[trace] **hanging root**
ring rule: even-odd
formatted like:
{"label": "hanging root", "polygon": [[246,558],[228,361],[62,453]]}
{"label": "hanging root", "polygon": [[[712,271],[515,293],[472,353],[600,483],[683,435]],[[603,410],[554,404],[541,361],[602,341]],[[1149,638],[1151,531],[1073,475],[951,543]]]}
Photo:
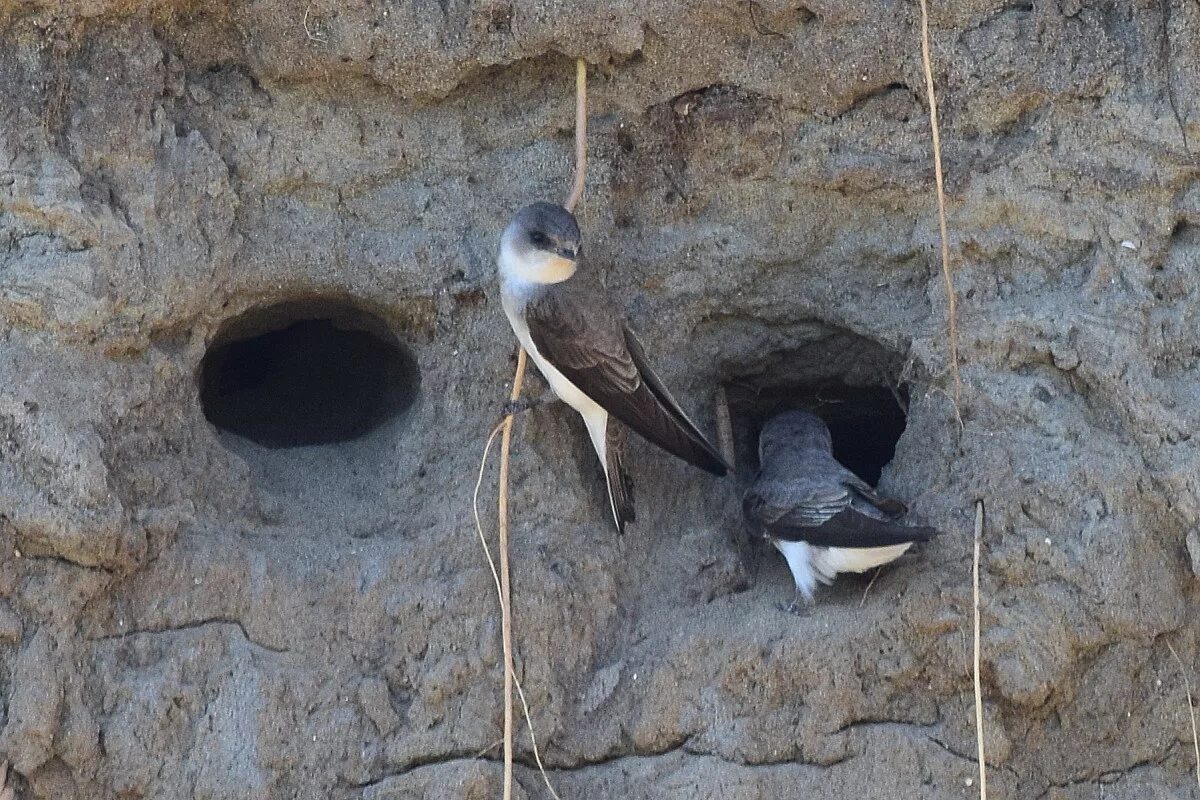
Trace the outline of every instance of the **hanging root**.
{"label": "hanging root", "polygon": [[719,446],[723,457],[730,466],[736,465],[736,452],[730,411],[725,387],[721,384],[716,391],[715,400],[716,420]]}
{"label": "hanging root", "polygon": [[[490,435],[485,446],[473,499],[473,509],[478,533],[492,570],[501,608],[501,627],[504,667],[503,775],[502,800],[511,800],[513,789],[514,742],[513,730],[513,687],[515,681],[529,728],[534,755],[543,779],[552,797],[559,799],[543,767],[528,706],[514,669],[511,603],[511,580],[509,562],[508,493],[511,442],[514,416],[509,412]],[[501,445],[498,495],[499,569],[492,557],[478,512],[478,496],[490,449],[498,433],[501,437]],[[586,61],[578,58],[576,66],[576,167],[572,190],[564,206],[572,212],[582,196],[586,179],[587,108],[586,95]],[[510,406],[519,401],[527,363],[527,354],[518,347],[518,357],[509,400]]]}
{"label": "hanging root", "polygon": [[[493,429],[486,442],[473,495],[473,510],[478,536],[489,564],[497,594],[501,601],[503,610],[505,600],[504,585],[482,527],[482,523],[478,510],[478,498],[487,462],[492,445],[509,420],[504,420]],[[534,757],[543,781],[554,800],[561,800],[551,783],[541,758],[529,707],[519,680],[511,670],[508,674],[518,693],[530,735]],[[505,728],[505,738],[490,745],[477,755],[482,756],[499,744],[507,742],[511,747],[512,739],[511,725]],[[511,644],[506,659],[506,669],[510,669]],[[518,364],[518,374],[523,376],[523,371]]]}
{"label": "hanging root", "polygon": [[920,0],[921,18],[921,52],[928,97],[941,245],[942,274],[947,298],[948,330],[948,340],[950,367],[953,383],[953,398],[957,414],[961,399],[961,380],[959,370],[957,316],[957,301],[951,269],[946,210],[937,103],[932,69],[929,34],[927,0]]}
{"label": "hanging root", "polygon": [[983,528],[984,524],[984,503],[979,499],[976,503],[972,575],[973,613],[973,678],[978,759],[980,800],[987,800],[987,780],[984,741],[984,723],[980,667],[981,659],[980,604],[980,566]]}

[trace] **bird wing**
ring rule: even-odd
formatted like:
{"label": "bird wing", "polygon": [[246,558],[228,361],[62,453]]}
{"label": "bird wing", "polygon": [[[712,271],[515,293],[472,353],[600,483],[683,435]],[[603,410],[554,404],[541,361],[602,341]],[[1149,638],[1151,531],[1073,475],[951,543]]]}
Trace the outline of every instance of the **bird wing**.
{"label": "bird wing", "polygon": [[528,303],[525,315],[531,339],[541,355],[581,391],[638,434],[670,453],[715,475],[724,476],[729,468],[717,451],[676,403],[650,368],[639,343],[619,320],[594,297],[586,298],[559,283]]}
{"label": "bird wing", "polygon": [[816,545],[841,548],[874,548],[928,540],[937,534],[937,530],[927,526],[911,526],[890,520],[873,517],[848,507],[814,529],[792,529],[772,533],[778,538],[788,538],[789,532],[794,537]]}
{"label": "bird wing", "polygon": [[843,483],[849,487],[865,501],[879,511],[891,517],[896,517],[904,514],[909,510],[905,504],[897,500],[881,495],[871,486],[854,473],[838,464],[840,470]]}
{"label": "bird wing", "polygon": [[746,516],[772,530],[776,528],[816,528],[851,506],[851,494],[845,487],[821,477],[811,476],[800,470],[788,470],[786,474],[775,476],[762,472],[743,496],[743,510]]}
{"label": "bird wing", "polygon": [[721,476],[734,471],[733,467],[709,440],[673,397],[664,383],[650,365],[640,341],[628,326],[621,324],[627,348],[644,384],[654,396],[662,409],[683,429],[692,443],[702,451],[705,462],[709,466],[702,467],[717,475]]}
{"label": "bird wing", "polygon": [[[772,538],[803,542],[820,546],[847,548],[880,547],[928,539],[937,533],[934,528],[909,526],[892,520],[861,500],[866,496],[839,478],[838,474],[805,469],[802,461],[779,474],[761,474],[743,498],[743,511],[748,518],[761,524]],[[855,484],[861,481],[854,475]],[[873,496],[875,491],[866,486]]]}
{"label": "bird wing", "polygon": [[624,426],[615,419],[609,419],[606,428],[606,437],[605,472],[610,503],[619,533],[623,534],[627,523],[636,521],[636,515],[633,482],[624,465],[625,439]]}

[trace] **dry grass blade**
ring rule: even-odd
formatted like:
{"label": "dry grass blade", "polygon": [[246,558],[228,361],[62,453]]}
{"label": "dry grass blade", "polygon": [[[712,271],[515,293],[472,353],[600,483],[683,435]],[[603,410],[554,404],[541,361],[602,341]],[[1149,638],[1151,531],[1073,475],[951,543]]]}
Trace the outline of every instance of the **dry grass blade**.
{"label": "dry grass blade", "polygon": [[[498,516],[500,560],[499,579],[504,667],[504,729],[503,800],[511,800],[513,775],[513,734],[512,695],[514,672],[513,661],[511,607],[511,586],[509,565],[508,496],[508,486],[511,438],[514,418],[510,412],[501,423],[501,445],[498,496]],[[525,351],[518,346],[518,358],[509,402],[516,402],[521,394],[527,359]]]}
{"label": "dry grass blade", "polygon": [[587,147],[587,62],[581,58],[576,61],[576,128],[575,133],[576,155],[576,165],[574,179],[570,194],[563,206],[572,213],[582,196],[586,181]]}
{"label": "dry grass blade", "polygon": [[980,567],[983,528],[984,524],[984,503],[979,499],[976,503],[975,516],[972,578],[973,600],[973,678],[979,775],[979,788],[981,800],[987,800],[986,769],[984,738],[984,724],[980,667],[981,660]]}
{"label": "dry grass blade", "polygon": [[1167,647],[1180,669],[1184,685],[1191,725],[1196,764],[1195,770],[1198,788],[1200,786],[1200,734],[1198,734],[1197,723],[1190,687],[1190,682],[1187,670],[1184,663],[1168,640]]}
{"label": "dry grass blade", "polygon": [[953,393],[956,408],[961,401],[961,380],[959,372],[957,318],[957,302],[951,270],[940,137],[937,103],[933,77],[929,34],[927,0],[920,0],[921,18],[921,50],[929,108],[941,245],[942,272],[947,298],[948,330],[950,366],[953,382]]}
{"label": "dry grass blade", "polygon": [[730,466],[734,465],[736,460],[736,452],[730,411],[725,387],[722,385],[717,388],[715,398],[716,419],[719,445],[722,455]]}
{"label": "dry grass blade", "polygon": [[[504,591],[500,572],[486,539],[478,509],[478,498],[491,448],[496,438],[506,426],[511,426],[512,417],[510,415],[493,429],[486,442],[473,494],[473,512],[478,535],[492,574],[497,595],[501,599],[503,608]],[[519,680],[511,669],[511,664],[506,658],[506,670],[510,670],[508,674],[508,680],[515,684],[530,734],[534,757],[542,778],[554,800],[561,800],[550,781],[540,755],[529,707]],[[508,736],[490,745],[479,753],[477,757],[484,755],[498,744],[505,743],[512,744],[511,730],[506,730]],[[522,376],[524,371],[518,363],[518,374]],[[9,800],[1,796],[0,800]]]}
{"label": "dry grass blade", "polygon": [[877,567],[873,572],[871,577],[863,593],[860,603],[860,609],[864,607],[871,589],[879,576],[880,572],[882,571],[882,567]]}
{"label": "dry grass blade", "polygon": [[[558,800],[558,796],[550,783],[542,763],[527,702],[514,670],[509,557],[508,493],[511,441],[514,418],[510,412],[492,432],[486,443],[473,498],[473,510],[478,533],[493,573],[501,607],[501,620],[504,667],[503,722],[503,768],[502,799],[512,799],[514,749],[512,692],[515,681],[529,728],[534,754],[543,779],[552,796]],[[499,567],[492,557],[478,512],[478,496],[489,453],[498,432],[501,436],[501,447],[498,490]],[[586,178],[587,111],[586,92],[586,61],[578,58],[576,68],[576,169],[572,190],[564,206],[571,212],[582,196]],[[519,400],[527,364],[527,353],[518,346],[518,358],[509,400],[513,403]]]}
{"label": "dry grass blade", "polygon": [[486,755],[496,748],[502,745],[504,739],[497,739],[485,747],[474,754],[473,758],[479,759]]}

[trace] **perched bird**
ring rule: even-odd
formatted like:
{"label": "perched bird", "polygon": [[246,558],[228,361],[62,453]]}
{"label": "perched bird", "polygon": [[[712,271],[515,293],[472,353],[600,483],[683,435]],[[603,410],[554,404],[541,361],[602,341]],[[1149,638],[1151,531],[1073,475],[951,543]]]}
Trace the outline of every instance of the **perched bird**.
{"label": "perched bird", "polygon": [[668,452],[715,475],[722,476],[730,469],[719,453],[676,402],[648,363],[641,344],[600,294],[571,279],[580,265],[581,237],[575,217],[562,206],[542,202],[527,206],[518,212],[503,233],[498,261],[503,307],[516,336],[556,395],[581,414],[594,448],[604,468],[611,509],[618,531],[635,518],[632,484],[622,464],[624,431],[610,416]]}
{"label": "perched bird", "polygon": [[795,581],[796,596],[784,610],[796,613],[801,609],[801,600],[811,604],[817,581],[828,584],[841,572],[863,572],[898,559],[915,542],[928,540],[938,532],[933,528],[906,525],[897,519],[907,510],[902,503],[885,498],[833,457],[831,435],[823,420],[805,411],[790,411],[768,420],[759,437],[760,471],[742,499],[744,516],[762,527],[766,538],[785,556]]}

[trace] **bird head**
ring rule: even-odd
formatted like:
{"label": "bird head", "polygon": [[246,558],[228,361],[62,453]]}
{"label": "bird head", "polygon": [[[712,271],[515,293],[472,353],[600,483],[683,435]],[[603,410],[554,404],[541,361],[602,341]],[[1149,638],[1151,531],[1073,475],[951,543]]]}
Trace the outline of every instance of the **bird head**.
{"label": "bird head", "polygon": [[561,206],[545,202],[539,202],[524,207],[515,215],[502,236],[500,259],[501,271],[506,279],[515,279],[527,283],[547,285],[565,281],[574,274],[581,249],[581,236],[575,217]]}
{"label": "bird head", "polygon": [[832,444],[831,435],[827,426],[823,420],[808,411],[794,410],[772,417],[764,426],[759,436],[759,455],[760,463],[764,463],[770,459],[774,453],[784,450],[820,449],[827,452],[831,450]]}

